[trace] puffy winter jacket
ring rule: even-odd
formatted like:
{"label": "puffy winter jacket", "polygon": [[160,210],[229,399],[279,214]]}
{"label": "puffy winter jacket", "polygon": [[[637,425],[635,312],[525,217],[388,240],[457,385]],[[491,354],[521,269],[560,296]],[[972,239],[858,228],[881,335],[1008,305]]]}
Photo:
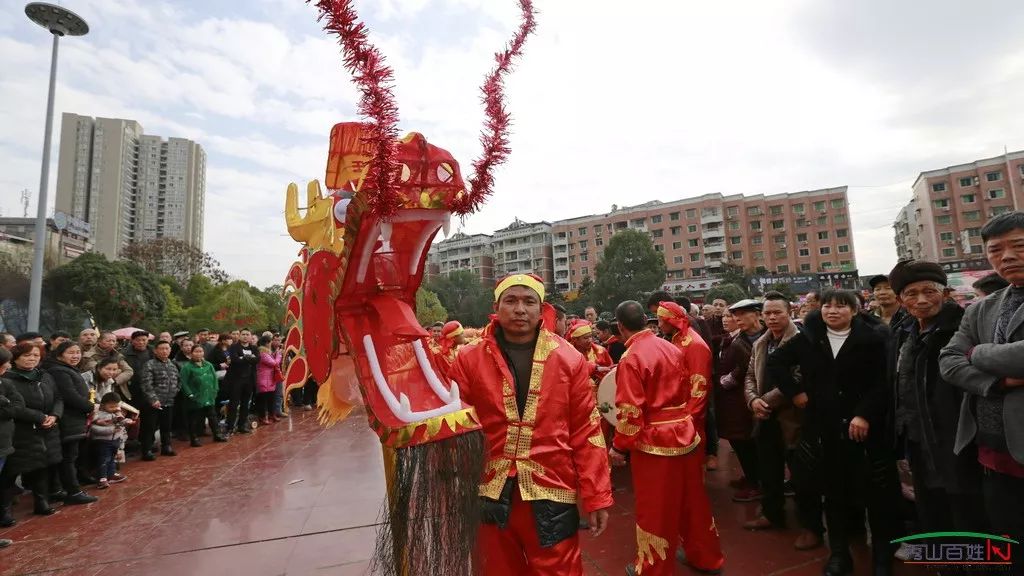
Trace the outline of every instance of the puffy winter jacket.
{"label": "puffy winter jacket", "polygon": [[155,358],[150,360],[143,366],[140,386],[142,393],[145,397],[148,404],[152,404],[159,401],[163,407],[173,406],[175,398],[179,390],[179,374],[176,365],[169,360],[162,361]]}
{"label": "puffy winter jacket", "polygon": [[59,423],[61,437],[64,442],[81,440],[85,438],[87,422],[94,409],[94,405],[88,385],[78,370],[59,361],[47,365],[47,373],[51,376],[64,403],[64,414]]}
{"label": "puffy winter jacket", "polygon": [[24,405],[14,409],[14,427],[13,444],[14,452],[8,456],[5,465],[5,474],[20,474],[58,463],[62,460],[62,451],[59,427],[55,425],[49,428],[43,428],[42,424],[48,414],[60,419],[63,415],[63,402],[50,375],[40,369],[25,371],[11,369],[2,378],[15,388],[24,401]]}
{"label": "puffy winter jacket", "polygon": [[7,456],[13,452],[13,439],[15,427],[15,416],[18,410],[24,409],[24,400],[13,384],[5,380],[0,380],[0,458]]}

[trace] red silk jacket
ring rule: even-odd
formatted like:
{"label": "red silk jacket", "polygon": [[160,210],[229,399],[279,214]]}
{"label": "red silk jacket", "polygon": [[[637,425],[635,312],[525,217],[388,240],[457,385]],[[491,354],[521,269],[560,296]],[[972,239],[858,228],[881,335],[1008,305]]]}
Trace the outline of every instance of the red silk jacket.
{"label": "red silk jacket", "polygon": [[691,326],[686,334],[678,330],[671,340],[683,353],[686,370],[689,375],[690,393],[690,398],[687,403],[690,413],[693,417],[696,430],[701,433],[705,429],[708,383],[712,380],[713,358],[711,349],[703,339]]}
{"label": "red silk jacket", "polygon": [[533,358],[533,366],[526,403],[521,418],[516,403],[514,379],[494,337],[492,324],[478,343],[461,347],[449,375],[458,384],[462,402],[474,406],[486,437],[488,460],[480,487],[480,496],[497,500],[508,477],[516,477],[523,501],[546,500],[569,504],[580,502],[587,513],[611,506],[613,502],[606,445],[599,427],[600,417],[596,407],[587,361],[572,345],[546,330],[540,330]]}
{"label": "red silk jacket", "polygon": [[597,371],[597,367],[612,367],[614,364],[611,357],[605,348],[595,343],[591,347],[585,355],[592,378],[596,381],[595,384],[600,382],[605,373],[601,373]]}
{"label": "red silk jacket", "polygon": [[677,456],[691,452],[701,443],[688,403],[690,399],[690,377],[683,354],[677,346],[658,337],[647,329],[635,334],[626,342],[627,350],[617,366],[616,383],[616,404],[618,411],[618,422],[613,443],[615,449],[624,452],[634,450],[661,456]]}

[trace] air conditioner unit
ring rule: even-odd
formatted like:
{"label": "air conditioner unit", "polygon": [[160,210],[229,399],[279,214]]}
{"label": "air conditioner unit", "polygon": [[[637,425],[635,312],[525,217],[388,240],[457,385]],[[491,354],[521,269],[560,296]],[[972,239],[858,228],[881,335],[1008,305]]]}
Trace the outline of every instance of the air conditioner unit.
{"label": "air conditioner unit", "polygon": [[827,214],[827,211],[825,210],[819,210],[819,214],[823,215]]}

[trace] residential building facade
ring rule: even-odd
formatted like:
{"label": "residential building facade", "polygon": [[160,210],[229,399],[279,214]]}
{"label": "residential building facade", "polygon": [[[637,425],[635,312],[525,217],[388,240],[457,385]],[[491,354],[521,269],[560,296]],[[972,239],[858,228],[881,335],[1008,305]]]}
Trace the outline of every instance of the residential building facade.
{"label": "residential building facade", "polygon": [[910,202],[901,209],[893,226],[898,260],[915,260],[921,258],[921,245],[917,220],[918,212],[916,199],[912,198]]}
{"label": "residential building facade", "polygon": [[609,213],[586,216],[556,222],[552,225],[555,288],[564,292],[576,291],[586,277],[596,280],[596,266],[608,241],[616,232],[627,229],[637,230],[650,235],[656,250],[664,254],[667,271],[666,287],[672,290],[703,291],[710,287],[725,264],[733,264],[763,275],[832,274],[855,271],[857,267],[851,230],[846,186],[803,192],[754,196],[711,194],[666,203],[655,201],[629,207],[613,206]]}
{"label": "residential building facade", "polygon": [[[1017,210],[1024,204],[1024,151],[1016,151],[999,156],[920,173],[912,187],[917,234],[920,251],[905,251],[914,257],[940,262],[947,270],[970,269],[985,265],[980,230],[987,220],[1002,213]],[[897,249],[900,250],[899,238],[897,234]]]}
{"label": "residential building facade", "polygon": [[460,270],[468,270],[478,276],[482,284],[489,287],[494,285],[494,258],[491,244],[492,236],[484,234],[477,234],[469,235],[459,232],[451,237],[436,243],[429,250],[427,256],[426,275],[428,280],[441,275],[446,276],[452,272]]}
{"label": "residential building facade", "polygon": [[554,279],[552,259],[552,224],[545,221],[528,223],[516,218],[510,225],[494,233],[491,244],[493,252],[493,278],[501,278],[509,274],[520,273],[533,273],[541,277],[547,287],[554,286]]}
{"label": "residential building facade", "polygon": [[57,180],[56,209],[90,224],[94,249],[113,259],[130,243],[161,238],[172,238],[184,241],[202,250],[206,171],[206,154],[199,144],[183,138],[163,139],[159,136],[145,135],[140,124],[131,120],[88,117],[65,112],[62,117]]}

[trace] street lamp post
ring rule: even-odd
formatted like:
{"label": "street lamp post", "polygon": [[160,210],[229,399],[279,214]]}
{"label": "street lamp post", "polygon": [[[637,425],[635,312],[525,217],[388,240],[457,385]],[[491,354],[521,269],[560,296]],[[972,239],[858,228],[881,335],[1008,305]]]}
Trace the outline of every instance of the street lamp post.
{"label": "street lamp post", "polygon": [[32,21],[48,30],[53,37],[48,97],[37,215],[35,227],[33,263],[31,273],[28,319],[28,330],[35,331],[39,329],[41,306],[41,300],[46,234],[47,199],[56,76],[59,41],[60,36],[83,36],[90,30],[85,20],[73,12],[62,7],[42,2],[33,2],[25,5],[25,13]]}

